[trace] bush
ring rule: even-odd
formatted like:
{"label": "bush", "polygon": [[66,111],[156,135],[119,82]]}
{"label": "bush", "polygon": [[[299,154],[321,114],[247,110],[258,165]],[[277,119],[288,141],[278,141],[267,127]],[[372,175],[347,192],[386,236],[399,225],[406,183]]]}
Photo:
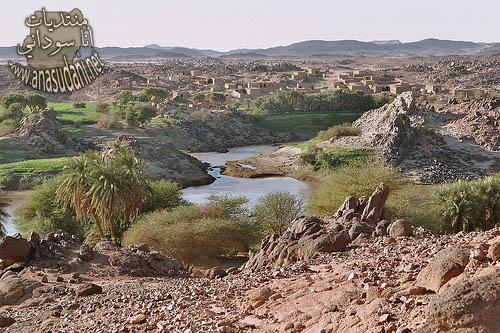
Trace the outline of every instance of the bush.
{"label": "bush", "polygon": [[64,209],[62,205],[57,202],[56,197],[56,192],[59,186],[59,177],[55,177],[47,180],[41,184],[36,186],[23,203],[15,209],[14,214],[15,218],[14,222],[18,230],[26,235],[33,231],[42,234],[62,230],[75,235],[83,239],[84,233],[84,228],[76,219],[72,210]]}
{"label": "bush", "polygon": [[96,111],[100,113],[106,113],[108,111],[109,103],[101,102],[96,104]]}
{"label": "bush", "polygon": [[14,120],[10,119],[8,119],[0,122],[0,137],[12,134],[16,131],[18,124],[19,123]]}
{"label": "bush", "polygon": [[245,198],[213,197],[211,203],[203,206],[182,206],[170,211],[166,210],[158,211],[145,215],[125,233],[123,242],[125,246],[130,244],[145,243],[152,249],[160,251],[179,260],[186,268],[191,269],[202,260],[210,260],[218,256],[248,251],[250,247],[258,242],[258,235],[256,227],[246,216],[240,216],[245,213],[244,203],[248,202]]}
{"label": "bush", "polygon": [[299,165],[312,167],[314,170],[325,169],[331,169],[347,165],[358,167],[365,165],[370,155],[370,150],[366,149],[347,148],[339,147],[333,147],[326,151],[314,145],[312,145],[299,155],[297,162]]}
{"label": "bush", "polygon": [[195,120],[203,122],[207,122],[210,118],[210,112],[206,110],[196,110],[198,111],[194,111],[191,113],[191,117]]}
{"label": "bush", "polygon": [[182,197],[181,187],[177,183],[173,183],[166,180],[159,180],[151,182],[152,195],[147,198],[143,203],[141,213],[147,213],[159,210],[171,210],[179,206],[186,206],[190,204]]}
{"label": "bush", "polygon": [[253,214],[257,223],[265,234],[283,234],[293,220],[303,214],[304,210],[304,202],[296,196],[289,192],[278,192],[269,193],[263,197],[260,198],[253,209]]}
{"label": "bush", "polygon": [[440,219],[442,232],[450,232],[488,230],[500,224],[500,175],[496,175],[473,181],[459,181],[454,183],[443,185],[432,191],[430,204],[430,208]]}
{"label": "bush", "polygon": [[224,104],[226,101],[226,95],[222,93],[214,92],[210,92],[208,95],[208,100],[213,103],[217,105]]}
{"label": "bush", "polygon": [[23,111],[26,106],[26,102],[24,97],[22,94],[12,93],[8,93],[4,95],[3,95],[1,99],[1,105],[4,110],[8,109],[11,104],[15,103],[19,103],[24,106],[22,107]]}
{"label": "bush", "polygon": [[26,93],[24,96],[24,102],[31,112],[41,110],[47,107],[47,102],[46,97],[40,94],[36,93]]}
{"label": "bush", "polygon": [[126,110],[126,122],[129,127],[143,126],[154,117],[157,115],[157,109],[147,104],[141,103],[129,103]]}
{"label": "bush", "polygon": [[[155,96],[161,99],[165,99],[168,98],[169,94],[169,93],[168,89],[162,88],[149,87],[144,89],[142,94],[146,96],[148,101],[152,96]],[[141,95],[140,93],[139,97]]]}
{"label": "bush", "polygon": [[344,124],[334,126],[325,131],[319,131],[318,136],[319,140],[324,141],[331,139],[332,137],[345,136],[357,136],[361,134],[361,129],[353,127],[352,126],[352,125],[348,123],[344,123]]}
{"label": "bush", "polygon": [[197,103],[201,103],[205,101],[207,98],[208,97],[204,94],[199,92],[196,92],[192,97],[193,102]]}
{"label": "bush", "polygon": [[350,165],[343,166],[338,168],[332,173],[324,178],[318,190],[309,201],[307,207],[310,213],[321,215],[330,215],[334,213],[348,196],[353,196],[357,198],[364,196],[370,196],[378,185],[385,182],[389,187],[390,195],[386,205],[392,212],[395,218],[404,218],[415,224],[427,224],[431,225],[435,221],[419,221],[418,218],[421,213],[421,209],[424,209],[422,204],[427,195],[426,191],[423,191],[421,186],[416,185],[404,178],[398,169],[378,158],[371,158],[362,167]]}
{"label": "bush", "polygon": [[86,103],[82,102],[75,102],[74,104],[73,102],[73,107],[76,108],[86,108]]}

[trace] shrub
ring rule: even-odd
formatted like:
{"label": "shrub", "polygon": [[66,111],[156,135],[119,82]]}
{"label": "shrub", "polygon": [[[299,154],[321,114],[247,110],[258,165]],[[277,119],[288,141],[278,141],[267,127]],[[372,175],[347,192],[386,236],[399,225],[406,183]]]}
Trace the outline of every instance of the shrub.
{"label": "shrub", "polygon": [[375,157],[370,159],[362,167],[351,165],[346,165],[338,168],[332,173],[324,178],[318,190],[309,201],[307,207],[309,212],[320,215],[330,215],[334,213],[348,196],[353,196],[357,198],[371,195],[375,189],[381,182],[389,185],[390,195],[386,205],[392,211],[395,218],[404,218],[413,223],[428,223],[432,225],[433,221],[417,221],[416,219],[423,208],[421,204],[426,196],[426,191],[422,191],[420,187],[412,183],[403,177],[398,169],[380,159]]}
{"label": "shrub", "polygon": [[190,204],[182,197],[181,187],[177,183],[173,183],[166,180],[159,180],[151,182],[152,195],[147,198],[143,203],[141,213],[147,213],[159,210],[171,210],[179,206],[185,206]]}
{"label": "shrub", "polygon": [[222,93],[214,92],[210,92],[208,95],[208,99],[213,103],[217,105],[220,105],[225,103],[226,101],[226,95]]}
{"label": "shrub", "polygon": [[141,103],[129,103],[126,110],[126,122],[129,127],[143,126],[154,117],[157,115],[157,109],[147,104]]}
{"label": "shrub", "polygon": [[31,112],[36,111],[38,111],[47,107],[47,102],[46,97],[40,94],[36,93],[26,93],[24,96],[24,102]]}
{"label": "shrub", "polygon": [[357,136],[361,134],[361,129],[353,127],[352,126],[352,125],[348,123],[344,123],[344,124],[334,126],[325,131],[319,131],[318,136],[319,140],[324,141],[328,140],[333,137],[342,136]]}
{"label": "shrub", "polygon": [[82,102],[75,102],[74,104],[73,102],[73,107],[76,108],[86,108],[86,103]]}
{"label": "shrub", "polygon": [[96,111],[100,113],[106,113],[108,111],[109,103],[101,102],[96,104]]}
{"label": "shrub", "polygon": [[[161,99],[165,99],[168,98],[169,94],[169,93],[168,89],[163,88],[149,87],[144,89],[142,94],[146,96],[148,101],[152,96],[155,96]],[[139,97],[141,95],[140,93]]]}
{"label": "shrub", "polygon": [[488,230],[500,224],[500,175],[496,175],[473,181],[459,181],[454,183],[442,185],[432,191],[430,205],[430,209],[435,212],[441,221],[441,232],[448,232],[470,231],[481,230]]}
{"label": "shrub", "polygon": [[209,260],[221,255],[232,254],[243,251],[248,251],[251,245],[255,244],[258,239],[256,228],[246,217],[236,217],[244,210],[241,198],[217,197],[215,201],[203,206],[181,206],[171,211],[165,210],[153,212],[145,215],[125,233],[123,241],[124,245],[146,243],[152,249],[160,251],[179,260],[184,266],[190,270],[202,260]]}
{"label": "shrub", "polygon": [[198,92],[192,96],[192,98],[193,102],[197,103],[201,103],[205,101],[207,97],[205,94]]}
{"label": "shrub", "polygon": [[23,111],[26,106],[26,102],[24,97],[22,94],[12,93],[8,93],[4,95],[3,95],[1,99],[1,103],[2,107],[5,111],[9,106],[14,103],[19,103],[24,106],[23,107]]}
{"label": "shrub", "polygon": [[207,122],[210,118],[210,112],[206,110],[196,110],[198,111],[194,111],[191,113],[191,117],[195,120],[203,122]]}
{"label": "shrub", "polygon": [[262,229],[265,234],[283,234],[293,220],[303,214],[304,210],[304,202],[296,196],[289,192],[279,192],[272,192],[259,199],[253,209],[253,214],[255,217],[256,222]]}
{"label": "shrub", "polygon": [[16,131],[18,123],[14,120],[10,119],[8,119],[0,122],[0,137],[8,135],[13,133]]}
{"label": "shrub", "polygon": [[333,147],[326,151],[314,145],[310,145],[305,151],[300,154],[297,161],[299,165],[312,167],[314,170],[325,169],[331,169],[347,165],[358,167],[363,166],[367,161],[370,155],[370,151],[367,149],[345,148],[341,147]]}
{"label": "shrub", "polygon": [[56,192],[59,186],[59,177],[55,177],[47,180],[41,184],[36,186],[23,203],[15,209],[14,214],[15,218],[14,223],[19,231],[27,235],[32,231],[42,234],[62,230],[78,236],[83,239],[84,233],[84,229],[80,223],[76,219],[72,210],[66,209],[56,201]]}

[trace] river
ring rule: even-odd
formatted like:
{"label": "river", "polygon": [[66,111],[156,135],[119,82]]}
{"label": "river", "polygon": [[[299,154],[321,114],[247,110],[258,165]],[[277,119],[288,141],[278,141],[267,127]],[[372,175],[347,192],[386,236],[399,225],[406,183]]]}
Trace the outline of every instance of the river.
{"label": "river", "polygon": [[[199,204],[203,204],[208,202],[207,197],[212,194],[227,194],[237,196],[245,196],[250,200],[249,205],[252,206],[261,197],[270,192],[277,191],[288,191],[296,195],[305,201],[308,200],[312,192],[310,185],[305,182],[286,177],[250,178],[240,178],[221,175],[218,166],[224,165],[226,161],[243,159],[261,154],[268,154],[276,151],[279,147],[267,145],[251,146],[232,148],[226,153],[193,153],[192,155],[204,162],[209,163],[212,167],[209,173],[217,179],[212,184],[187,188],[182,190],[185,199],[191,202]],[[13,223],[12,212],[26,199],[30,191],[6,192],[11,201],[7,209],[9,216],[4,224],[8,235],[14,235],[17,231]]]}

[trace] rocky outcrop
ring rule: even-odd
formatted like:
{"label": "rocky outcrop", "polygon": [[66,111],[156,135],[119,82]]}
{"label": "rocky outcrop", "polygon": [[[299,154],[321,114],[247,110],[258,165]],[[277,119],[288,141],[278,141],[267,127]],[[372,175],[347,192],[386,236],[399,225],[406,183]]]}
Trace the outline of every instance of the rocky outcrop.
{"label": "rocky outcrop", "polygon": [[18,237],[6,236],[0,243],[0,259],[3,261],[4,265],[8,266],[18,262],[28,262],[31,258],[32,247],[30,243],[19,236]]}
{"label": "rocky outcrop", "polygon": [[14,274],[6,276],[4,275],[0,281],[0,306],[16,304],[21,298],[26,297],[36,288],[41,286],[40,282],[20,277]]}
{"label": "rocky outcrop", "polygon": [[380,184],[370,197],[362,197],[358,199],[349,196],[333,216],[324,218],[313,216],[299,218],[292,222],[282,236],[275,234],[263,239],[259,252],[251,255],[249,261],[243,266],[243,270],[258,270],[267,266],[275,266],[288,265],[297,261],[310,259],[319,253],[328,253],[344,251],[351,241],[361,242],[365,239],[378,235],[382,236],[387,234],[387,229],[391,215],[385,203],[389,195],[388,185]]}
{"label": "rocky outcrop", "polygon": [[52,109],[39,111],[26,116],[20,121],[20,126],[16,134],[17,137],[21,139],[28,148],[37,152],[43,155],[49,156],[56,155],[73,155],[77,152],[83,152],[97,147],[91,142],[81,138],[71,137],[62,131],[62,126],[57,119],[57,110]]}
{"label": "rocky outcrop", "polygon": [[149,251],[148,247],[140,246],[130,246],[127,248],[120,247],[111,242],[107,241],[98,243],[94,248],[94,252],[107,256],[109,264],[116,269],[119,274],[133,276],[175,276],[179,274],[180,269],[180,265],[175,259],[167,257],[159,252],[155,251]]}
{"label": "rocky outcrop", "polygon": [[460,275],[469,261],[469,251],[459,248],[449,249],[443,250],[437,254],[429,264],[418,274],[415,285],[420,286],[437,293],[443,285],[453,278]]}
{"label": "rocky outcrop", "polygon": [[216,179],[207,173],[208,166],[194,157],[180,151],[170,143],[156,142],[146,139],[142,139],[131,136],[120,136],[119,142],[128,144],[135,151],[135,156],[144,160],[146,169],[154,178],[161,179],[167,179],[177,183],[184,187],[191,186],[210,184]]}
{"label": "rocky outcrop", "polygon": [[427,322],[424,328],[418,331],[420,333],[443,332],[454,332],[458,333],[475,332],[498,332],[500,325],[500,270],[496,267],[491,267],[483,272],[480,276],[475,277],[470,280],[462,281],[446,289],[430,302],[427,312]]}

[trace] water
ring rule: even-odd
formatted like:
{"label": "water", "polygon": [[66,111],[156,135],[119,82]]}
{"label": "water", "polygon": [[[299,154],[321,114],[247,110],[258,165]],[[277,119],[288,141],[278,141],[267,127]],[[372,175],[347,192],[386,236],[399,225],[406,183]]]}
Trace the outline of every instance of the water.
{"label": "water", "polygon": [[7,206],[6,210],[9,215],[3,223],[4,226],[8,235],[14,235],[17,231],[13,222],[14,217],[13,216],[13,212],[19,205],[23,203],[31,191],[9,191],[11,192],[6,192],[7,196],[10,200],[10,204]]}
{"label": "water", "polygon": [[226,176],[220,174],[220,169],[215,167],[225,164],[226,161],[238,160],[262,154],[268,154],[278,150],[276,146],[251,146],[232,148],[226,153],[194,153],[192,155],[214,167],[209,173],[218,179],[214,183],[206,185],[187,188],[183,190],[184,196],[189,201],[200,204],[208,203],[207,197],[212,194],[227,194],[239,196],[244,196],[250,199],[250,207],[261,197],[270,192],[277,191],[287,191],[297,195],[306,202],[313,191],[307,183],[288,177],[247,178],[241,178]]}
{"label": "water", "polygon": [[[261,154],[268,154],[277,150],[276,146],[263,145],[261,146],[250,146],[234,148],[229,149],[229,153],[193,153],[192,155],[214,167],[209,173],[217,179],[214,183],[207,185],[187,188],[182,190],[185,198],[193,203],[203,204],[208,202],[207,197],[212,194],[226,194],[240,196],[244,196],[249,198],[251,207],[261,197],[270,192],[277,191],[287,191],[295,194],[305,201],[308,200],[312,192],[310,185],[305,182],[300,181],[287,177],[254,178],[250,179],[233,177],[221,175],[218,166],[224,165],[226,161],[243,159]],[[8,235],[14,235],[17,231],[13,223],[13,218],[12,214],[15,208],[19,206],[27,197],[31,191],[17,191],[13,192],[7,192],[7,197],[12,200],[7,208],[7,213],[10,215],[4,223]]]}

